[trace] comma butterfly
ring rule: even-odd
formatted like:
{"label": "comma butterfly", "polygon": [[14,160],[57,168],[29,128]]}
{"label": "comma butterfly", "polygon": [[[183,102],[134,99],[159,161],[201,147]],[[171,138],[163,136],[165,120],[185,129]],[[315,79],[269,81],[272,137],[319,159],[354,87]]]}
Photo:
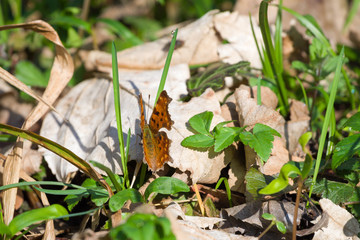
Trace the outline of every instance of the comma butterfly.
{"label": "comma butterfly", "polygon": [[141,93],[139,97],[141,112],[141,120],[140,125],[142,133],[143,142],[144,154],[145,159],[150,169],[154,172],[163,167],[164,163],[170,160],[169,152],[170,142],[171,142],[168,138],[166,133],[162,131],[158,131],[163,127],[170,130],[173,123],[170,117],[168,110],[168,105],[172,99],[168,96],[165,90],[161,92],[161,93],[151,115],[150,119],[149,124],[146,123],[143,102]]}

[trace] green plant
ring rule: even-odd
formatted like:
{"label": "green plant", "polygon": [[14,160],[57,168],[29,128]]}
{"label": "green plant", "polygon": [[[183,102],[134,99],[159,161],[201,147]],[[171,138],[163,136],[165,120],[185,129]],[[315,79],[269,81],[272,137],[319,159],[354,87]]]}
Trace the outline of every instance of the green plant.
{"label": "green plant", "polygon": [[7,225],[0,221],[0,233],[4,239],[9,239],[13,237],[17,233],[21,231],[25,228],[36,223],[54,219],[58,218],[62,218],[68,214],[67,210],[62,206],[58,204],[55,204],[42,208],[30,210],[18,215]]}
{"label": "green plant", "polygon": [[215,187],[215,190],[219,188],[222,182],[224,182],[225,187],[227,194],[227,195],[229,202],[229,206],[231,207],[233,206],[231,192],[227,178],[223,177],[219,179]]}
{"label": "green plant", "polygon": [[223,126],[232,121],[218,123],[210,132],[210,127],[213,116],[212,112],[206,111],[196,115],[189,119],[189,124],[195,134],[185,138],[181,143],[182,146],[192,148],[206,148],[214,147],[214,152],[219,152],[229,146],[235,141],[240,141],[246,145],[248,145],[256,151],[262,161],[266,162],[270,155],[272,147],[272,142],[274,139],[274,135],[280,137],[280,134],[275,130],[263,124],[256,124],[253,129],[253,133],[245,131],[245,127],[225,127]]}
{"label": "green plant", "polygon": [[276,225],[276,227],[281,233],[285,234],[286,232],[286,228],[283,222],[277,220],[275,216],[271,214],[267,213],[263,213],[265,214],[262,214],[262,217],[267,220],[271,221],[271,222],[267,228],[258,236],[258,240],[259,239],[263,236],[270,230],[272,226]]}
{"label": "green plant", "polygon": [[109,235],[111,239],[130,239],[134,240],[151,239],[158,240],[165,239],[167,240],[176,239],[174,235],[171,230],[171,226],[170,221],[166,218],[162,217],[158,217],[154,215],[150,214],[146,214],[136,213],[128,218],[126,222],[123,224],[110,230]]}
{"label": "green plant", "polygon": [[250,63],[245,61],[240,62],[235,64],[217,63],[212,64],[207,67],[205,71],[199,73],[193,76],[188,80],[186,82],[188,93],[191,97],[200,96],[207,88],[211,88],[215,91],[223,88],[225,83],[224,78],[228,76],[233,76],[237,73],[242,70],[246,70],[250,67]]}

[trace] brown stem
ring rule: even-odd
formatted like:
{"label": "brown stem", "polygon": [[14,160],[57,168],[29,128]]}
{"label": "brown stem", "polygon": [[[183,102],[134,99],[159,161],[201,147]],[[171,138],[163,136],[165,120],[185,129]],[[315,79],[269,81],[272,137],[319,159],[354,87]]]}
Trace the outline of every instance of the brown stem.
{"label": "brown stem", "polygon": [[303,183],[303,179],[302,181],[301,176],[298,180],[298,184],[296,200],[295,205],[294,216],[293,223],[292,236],[292,240],[296,240],[297,221],[297,219],[298,211],[300,199]]}

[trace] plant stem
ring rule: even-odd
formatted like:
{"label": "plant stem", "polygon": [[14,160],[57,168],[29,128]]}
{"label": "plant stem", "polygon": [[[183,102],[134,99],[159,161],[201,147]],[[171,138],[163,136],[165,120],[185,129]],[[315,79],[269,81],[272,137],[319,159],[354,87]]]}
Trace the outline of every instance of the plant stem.
{"label": "plant stem", "polygon": [[272,221],[271,222],[267,228],[258,236],[258,240],[259,239],[265,235],[271,228],[274,224],[275,226],[275,221],[274,220]]}
{"label": "plant stem", "polygon": [[303,183],[303,181],[301,177],[300,177],[298,181],[297,195],[296,198],[294,214],[293,224],[292,235],[292,239],[295,240],[296,240],[297,221],[297,219],[298,211],[300,199]]}

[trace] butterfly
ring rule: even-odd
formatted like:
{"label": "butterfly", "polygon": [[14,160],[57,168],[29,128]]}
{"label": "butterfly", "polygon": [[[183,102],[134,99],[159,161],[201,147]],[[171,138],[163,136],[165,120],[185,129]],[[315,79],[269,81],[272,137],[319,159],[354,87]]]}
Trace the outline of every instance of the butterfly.
{"label": "butterfly", "polygon": [[164,163],[170,161],[169,149],[171,141],[167,136],[166,132],[158,131],[162,128],[167,128],[165,129],[170,130],[173,123],[170,117],[168,110],[168,105],[172,100],[164,89],[161,93],[150,117],[149,124],[147,124],[145,118],[143,102],[141,93],[139,96],[141,115],[140,127],[142,132],[143,145],[144,151],[144,157],[150,169],[154,172],[158,170],[163,167]]}

